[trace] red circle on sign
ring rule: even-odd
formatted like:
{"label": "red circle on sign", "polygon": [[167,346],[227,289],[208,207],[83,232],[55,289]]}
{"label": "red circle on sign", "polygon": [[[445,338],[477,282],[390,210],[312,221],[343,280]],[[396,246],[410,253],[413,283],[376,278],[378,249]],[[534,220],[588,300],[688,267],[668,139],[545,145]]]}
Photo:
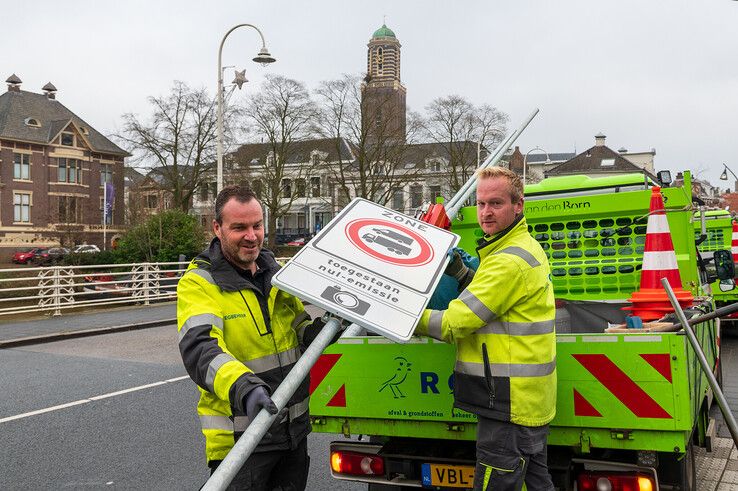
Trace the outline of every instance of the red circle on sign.
{"label": "red circle on sign", "polygon": [[[348,223],[345,228],[345,232],[350,241],[363,252],[381,261],[402,266],[420,266],[426,264],[432,260],[434,256],[434,252],[432,248],[425,238],[412,230],[390,221],[375,219],[357,219]],[[396,230],[416,241],[420,247],[420,253],[413,257],[409,258],[401,258],[394,256],[384,254],[368,246],[366,242],[373,242],[378,239],[370,240],[366,239],[366,233],[363,238],[359,234],[359,230],[363,227],[372,225],[386,227]],[[401,251],[409,247],[388,237],[389,240],[384,240],[380,237],[379,241],[386,242],[397,251]],[[389,234],[378,233],[379,236],[391,235],[391,230]]]}

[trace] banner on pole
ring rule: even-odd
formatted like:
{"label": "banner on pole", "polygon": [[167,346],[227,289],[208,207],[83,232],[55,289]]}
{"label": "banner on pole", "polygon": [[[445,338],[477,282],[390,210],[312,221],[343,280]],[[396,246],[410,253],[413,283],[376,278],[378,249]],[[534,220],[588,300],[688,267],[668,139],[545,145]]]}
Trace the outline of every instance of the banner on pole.
{"label": "banner on pole", "polygon": [[104,212],[104,219],[106,224],[111,224],[112,220],[114,197],[114,187],[112,182],[107,182],[105,183]]}

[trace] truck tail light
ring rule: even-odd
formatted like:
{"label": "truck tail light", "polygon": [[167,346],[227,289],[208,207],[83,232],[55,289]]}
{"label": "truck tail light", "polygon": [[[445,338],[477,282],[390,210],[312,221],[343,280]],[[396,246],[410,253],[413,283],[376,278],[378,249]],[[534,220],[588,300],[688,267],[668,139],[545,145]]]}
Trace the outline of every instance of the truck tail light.
{"label": "truck tail light", "polygon": [[642,474],[626,473],[599,473],[583,472],[577,476],[577,491],[652,491],[656,488],[651,477]]}
{"label": "truck tail light", "polygon": [[384,463],[383,458],[374,454],[368,454],[344,451],[331,451],[330,461],[333,472],[338,474],[361,475],[384,475]]}

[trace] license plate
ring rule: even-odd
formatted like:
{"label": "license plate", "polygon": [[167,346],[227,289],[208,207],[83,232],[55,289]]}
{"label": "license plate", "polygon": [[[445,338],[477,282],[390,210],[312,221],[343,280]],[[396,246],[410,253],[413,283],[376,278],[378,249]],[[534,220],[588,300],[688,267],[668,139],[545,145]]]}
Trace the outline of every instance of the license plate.
{"label": "license plate", "polygon": [[431,464],[422,464],[421,470],[423,486],[439,486],[446,487],[469,488],[473,488],[474,466],[451,465]]}

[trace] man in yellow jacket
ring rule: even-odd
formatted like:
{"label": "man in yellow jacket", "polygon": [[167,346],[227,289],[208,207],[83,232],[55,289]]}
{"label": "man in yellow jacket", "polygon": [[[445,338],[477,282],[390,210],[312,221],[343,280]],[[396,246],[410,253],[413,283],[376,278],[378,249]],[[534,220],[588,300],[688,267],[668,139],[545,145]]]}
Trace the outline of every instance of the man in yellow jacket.
{"label": "man in yellow jacket", "polygon": [[477,437],[477,460],[474,482],[474,490],[519,491],[525,482],[528,491],[554,490],[547,466],[548,423],[554,418],[556,397],[555,306],[548,261],[541,247],[530,235],[523,213],[523,185],[516,173],[504,168],[494,167],[478,171],[477,215],[480,226],[485,234],[479,241],[477,252],[481,261],[476,273],[467,269],[456,256],[446,272],[459,279],[461,292],[458,298],[450,302],[446,310],[426,310],[415,332],[457,345],[456,363],[454,371],[454,388],[455,406],[478,416]]}
{"label": "man in yellow jacket", "polygon": [[[180,352],[187,371],[201,391],[197,410],[206,443],[206,454],[209,467],[214,471],[255,416],[263,407],[273,414],[278,411],[270,396],[299,359],[303,333],[322,327],[319,318],[313,325],[299,300],[271,285],[271,278],[279,268],[272,253],[262,248],[264,237],[262,208],[253,192],[247,188],[232,186],[223,189],[216,198],[213,228],[215,236],[208,249],[193,260],[178,284],[177,310]],[[297,390],[270,430],[236,476],[230,488],[242,490],[305,489],[309,465],[306,437],[310,430],[308,414],[308,382],[306,378]]]}

